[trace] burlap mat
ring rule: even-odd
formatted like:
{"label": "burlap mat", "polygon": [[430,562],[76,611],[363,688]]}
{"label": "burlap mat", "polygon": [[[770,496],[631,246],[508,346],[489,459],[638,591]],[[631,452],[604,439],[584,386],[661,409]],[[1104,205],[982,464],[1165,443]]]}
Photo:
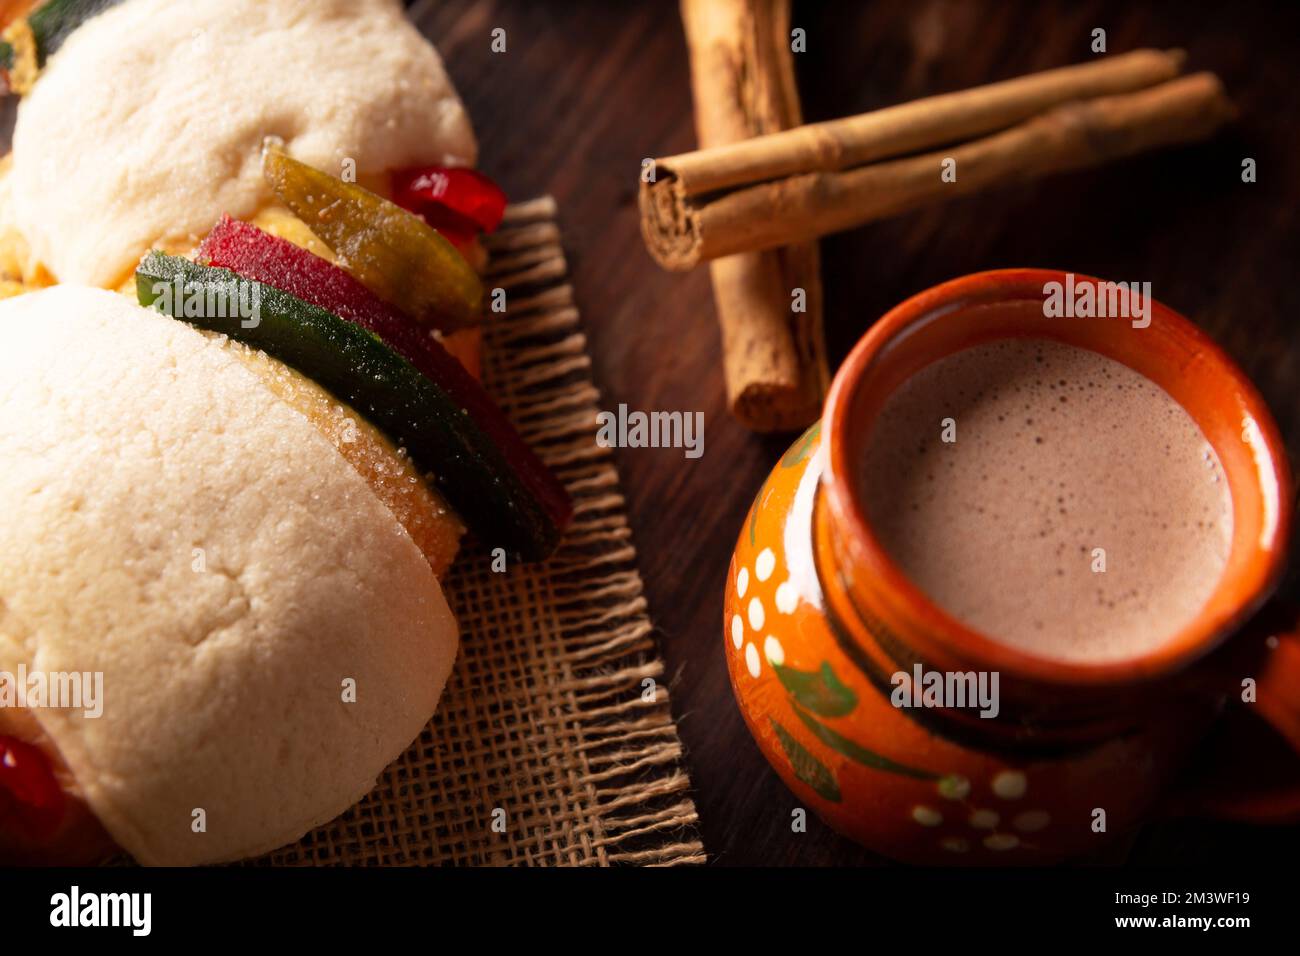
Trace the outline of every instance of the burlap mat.
{"label": "burlap mat", "polygon": [[492,242],[488,286],[507,290],[507,313],[492,315],[485,332],[484,383],[529,442],[566,483],[576,503],[576,520],[553,560],[494,574],[482,550],[464,552],[444,585],[462,634],[459,658],[433,720],[416,743],[384,772],[373,792],[339,819],[257,862],[286,865],[330,864],[583,865],[700,863],[704,860],[680,744],[669,708],[663,663],[656,651],[611,452],[595,443],[598,399],[556,225],[554,202],[549,197],[513,206]]}

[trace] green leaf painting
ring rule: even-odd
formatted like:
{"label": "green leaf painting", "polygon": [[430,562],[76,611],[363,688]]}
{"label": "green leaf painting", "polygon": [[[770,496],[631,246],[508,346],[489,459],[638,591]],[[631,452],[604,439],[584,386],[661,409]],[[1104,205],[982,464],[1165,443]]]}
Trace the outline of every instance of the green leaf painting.
{"label": "green leaf painting", "polygon": [[824,725],[796,703],[794,709],[801,722],[824,744],[844,756],[858,763],[872,768],[922,779],[939,779],[940,774],[899,763],[865,748]]}
{"label": "green leaf painting", "polygon": [[768,717],[772,726],[797,778],[813,789],[821,798],[834,802],[841,802],[841,793],[833,772],[823,764],[783,727],[773,719]]}
{"label": "green leaf painting", "polygon": [[819,438],[821,426],[820,420],[807,429],[803,435],[789,449],[781,460],[781,468],[787,468],[795,467],[806,459]]}
{"label": "green leaf painting", "polygon": [[825,717],[840,717],[849,714],[857,704],[857,698],[853,691],[837,678],[828,662],[823,662],[819,670],[808,672],[773,663],[773,669],[782,684],[800,706],[813,713]]}

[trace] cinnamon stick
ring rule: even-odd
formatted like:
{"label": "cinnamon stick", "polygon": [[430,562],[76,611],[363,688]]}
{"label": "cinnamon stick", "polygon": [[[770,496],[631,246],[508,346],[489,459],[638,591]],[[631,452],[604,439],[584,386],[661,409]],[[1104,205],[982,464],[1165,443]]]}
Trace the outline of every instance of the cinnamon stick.
{"label": "cinnamon stick", "polygon": [[927,98],[850,117],[807,125],[775,135],[710,148],[658,160],[656,165],[674,177],[677,189],[687,197],[813,171],[834,171],[960,141],[1002,129],[1068,101],[1135,91],[1178,77],[1185,59],[1184,51],[1145,49]]}
{"label": "cinnamon stick", "polygon": [[[829,377],[822,330],[822,297],[819,254],[815,241],[718,258],[711,263],[711,277],[724,351],[724,369],[729,408],[744,425],[759,431],[790,430],[806,426],[819,416]],[[681,14],[690,54],[697,137],[702,148],[713,148],[798,126],[802,121],[790,48],[789,0],[681,0]]]}
{"label": "cinnamon stick", "polygon": [[[717,257],[800,242],[995,185],[1098,164],[1145,150],[1205,138],[1233,116],[1235,111],[1216,75],[1203,73],[1172,80],[1137,92],[1067,102],[995,134],[922,155],[868,164],[840,172],[816,171],[695,199],[681,195],[670,178],[660,177],[655,190],[642,192],[643,232],[655,258],[668,269],[686,269]],[[955,160],[955,179],[947,182],[939,175],[946,159]]]}

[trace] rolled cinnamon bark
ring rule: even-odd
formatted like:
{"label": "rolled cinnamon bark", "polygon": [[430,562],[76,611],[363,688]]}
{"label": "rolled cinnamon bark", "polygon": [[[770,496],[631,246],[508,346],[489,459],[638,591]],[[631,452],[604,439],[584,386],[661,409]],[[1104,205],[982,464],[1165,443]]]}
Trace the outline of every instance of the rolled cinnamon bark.
{"label": "rolled cinnamon bark", "polygon": [[[652,254],[665,268],[682,270],[718,257],[803,241],[995,185],[1097,164],[1145,150],[1206,138],[1236,113],[1218,78],[1208,72],[1172,80],[1135,92],[1067,102],[991,135],[922,155],[872,163],[840,172],[813,171],[737,189],[687,197],[668,160],[658,162],[659,181],[642,190],[642,230]],[[946,182],[940,175],[945,159],[955,160],[955,178]]]}
{"label": "rolled cinnamon bark", "polygon": [[658,160],[657,165],[674,177],[682,195],[692,196],[812,171],[835,171],[997,131],[1068,101],[1135,91],[1179,76],[1185,57],[1184,51],[1146,49],[931,97],[846,118],[802,126],[781,133],[710,148]]}
{"label": "rolled cinnamon bark", "polygon": [[[728,404],[734,416],[747,426],[760,432],[803,428],[819,415],[829,377],[822,331],[822,295],[817,244],[810,242],[720,258],[711,264],[711,275],[722,338]],[[802,122],[790,48],[789,0],[681,0],[681,14],[689,49],[698,143],[702,148],[716,147],[798,126]]]}

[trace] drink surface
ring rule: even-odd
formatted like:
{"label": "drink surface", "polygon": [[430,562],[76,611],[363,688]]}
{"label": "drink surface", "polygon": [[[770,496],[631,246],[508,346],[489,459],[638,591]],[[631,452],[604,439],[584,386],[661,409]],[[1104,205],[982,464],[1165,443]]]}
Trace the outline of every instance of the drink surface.
{"label": "drink surface", "polygon": [[888,398],[868,440],[857,481],[872,527],[889,556],[945,611],[992,639],[1038,656],[1078,662],[1116,661],[1150,652],[1195,618],[1224,570],[1232,536],[1231,498],[1218,457],[1188,413],[1151,380],[1099,353],[1043,339],[1006,339],[961,350],[921,369]]}

